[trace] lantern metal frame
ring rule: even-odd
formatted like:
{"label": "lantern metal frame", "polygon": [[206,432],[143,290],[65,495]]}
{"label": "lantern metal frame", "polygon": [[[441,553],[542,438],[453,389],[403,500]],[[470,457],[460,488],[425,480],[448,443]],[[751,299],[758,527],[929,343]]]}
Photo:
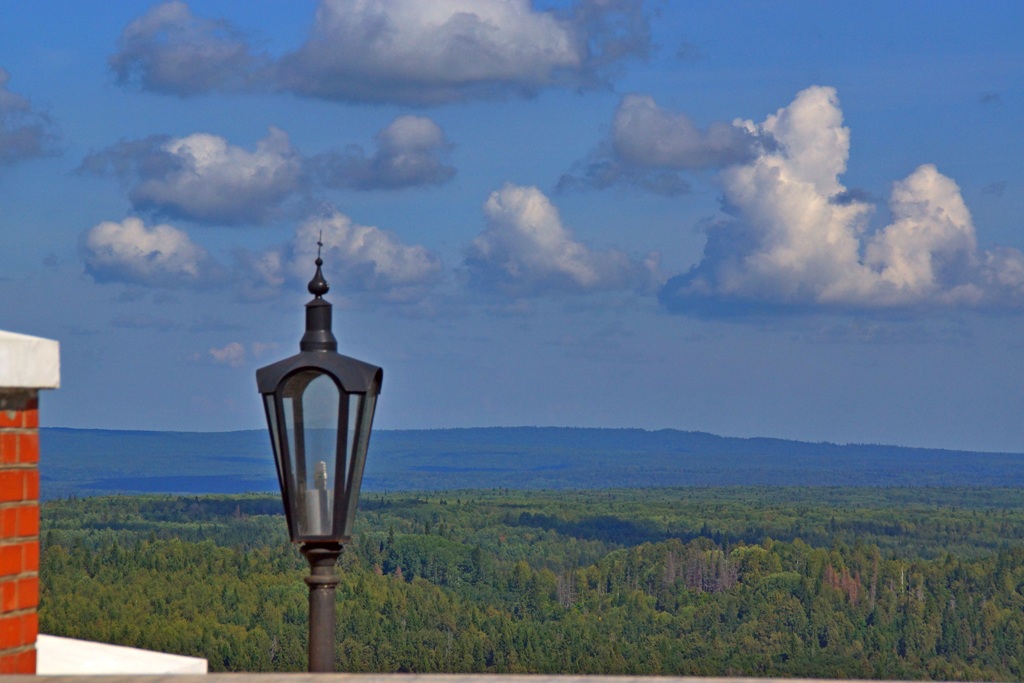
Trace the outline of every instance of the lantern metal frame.
{"label": "lantern metal frame", "polygon": [[[358,497],[376,402],[382,379],[382,369],[336,353],[320,351],[304,351],[296,355],[260,369],[257,373],[257,381],[264,403],[291,540],[296,543],[322,541],[348,542]],[[305,471],[293,471],[292,463],[306,468],[304,453],[292,453],[292,446],[304,451],[303,422],[304,405],[301,397],[292,398],[294,414],[290,431],[285,400],[295,381],[307,373],[311,380],[324,375],[334,383],[339,392],[337,441],[335,449],[334,483],[329,488],[335,493],[331,508],[332,516],[329,532],[320,534],[303,532],[300,522],[301,502],[293,495],[301,488],[297,482],[306,478]],[[354,418],[349,414],[353,407],[348,397],[362,397],[355,407],[358,413]],[[355,426],[356,434],[350,434],[350,425]]]}

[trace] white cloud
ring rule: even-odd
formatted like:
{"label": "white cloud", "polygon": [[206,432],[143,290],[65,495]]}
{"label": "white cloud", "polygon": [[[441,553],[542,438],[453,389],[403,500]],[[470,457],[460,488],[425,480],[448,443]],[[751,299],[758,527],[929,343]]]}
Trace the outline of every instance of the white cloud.
{"label": "white cloud", "polygon": [[627,56],[645,54],[648,46],[647,23],[639,13],[639,3],[622,0],[586,0],[577,4],[570,17],[535,11],[528,0],[321,0],[310,37],[300,50],[282,59],[279,65],[282,86],[304,95],[350,101],[393,102],[412,104],[433,104],[474,98],[529,94],[548,86],[569,84],[578,85],[597,78],[596,72]]}
{"label": "white cloud", "polygon": [[840,181],[848,159],[850,138],[833,88],[812,87],[800,92],[792,103],[761,123],[741,122],[747,132],[763,141],[757,156],[752,162],[726,167],[719,176],[726,202],[734,216],[709,229],[703,260],[688,273],[671,279],[661,293],[661,300],[673,309],[727,312],[733,306],[822,307],[864,309],[902,307],[1019,305],[1024,297],[1024,254],[1014,249],[978,251],[973,221],[956,184],[931,165],[923,165],[894,186],[890,203],[892,223],[871,234],[867,226],[875,207],[848,190]]}
{"label": "white cloud", "polygon": [[872,238],[866,245],[865,262],[882,281],[908,299],[937,297],[951,303],[977,303],[984,295],[973,281],[984,254],[979,254],[971,216],[955,183],[938,172],[934,165],[923,165],[905,179],[894,184],[890,206],[894,222]]}
{"label": "white cloud", "polygon": [[645,263],[634,262],[626,253],[610,249],[602,251],[593,250],[574,239],[570,231],[563,226],[558,210],[538,188],[507,184],[502,188],[492,193],[484,205],[488,228],[472,241],[466,252],[465,262],[474,285],[515,295],[538,294],[558,289],[581,291],[638,287],[648,286],[657,275],[657,254],[650,255]]}
{"label": "white cloud", "polygon": [[323,242],[324,272],[335,295],[346,296],[356,293],[368,294],[380,299],[401,302],[417,299],[430,287],[438,283],[443,275],[440,258],[422,246],[405,244],[394,234],[376,227],[359,225],[343,214],[335,210],[327,214],[309,219],[296,230],[294,239],[289,245],[259,254],[243,255],[242,260],[251,281],[250,295],[265,295],[276,291],[287,281],[305,283],[312,277],[319,239]]}
{"label": "white cloud", "polygon": [[351,147],[343,153],[328,153],[316,156],[309,161],[319,182],[328,187],[353,187],[359,189],[396,189],[406,187],[443,184],[455,176],[455,169],[445,163],[451,146],[442,129],[431,119],[419,116],[406,115],[398,117],[375,136],[377,152],[368,159],[360,147]]}
{"label": "white cloud", "polygon": [[689,192],[690,186],[678,171],[722,167],[751,160],[755,152],[756,136],[736,123],[713,122],[703,131],[685,114],[664,110],[649,96],[630,94],[622,98],[615,112],[610,137],[584,160],[574,165],[573,169],[560,180],[559,188],[564,190],[582,186],[601,189],[616,184],[635,185],[656,193],[671,196]]}
{"label": "white cloud", "polygon": [[43,156],[51,152],[51,146],[56,137],[49,119],[46,115],[34,109],[30,100],[7,89],[10,76],[5,69],[0,68],[0,165],[11,164],[34,157]]}
{"label": "white cloud", "polygon": [[220,348],[209,348],[209,355],[213,358],[214,362],[234,367],[240,367],[245,363],[246,357],[246,352],[244,346],[238,342],[232,342]]}
{"label": "white cloud", "polygon": [[544,87],[591,87],[608,83],[612,71],[627,57],[645,57],[650,47],[649,24],[642,11],[642,0],[579,0],[560,13],[536,11],[527,0],[320,0],[307,41],[296,51],[275,62],[264,54],[254,54],[248,38],[228,22],[195,17],[185,2],[173,0],[156,6],[124,29],[109,64],[120,84],[133,84],[143,89],[184,97],[216,91],[285,90],[312,97],[357,102],[384,102],[423,105],[472,99],[531,95]]}
{"label": "white cloud", "polygon": [[118,42],[118,50],[108,61],[120,84],[135,84],[142,89],[185,97],[215,91],[248,90],[267,80],[269,63],[266,57],[252,54],[244,36],[227,22],[195,17],[185,2],[172,0],[153,7],[144,15],[131,23],[123,30]]}
{"label": "white cloud", "polygon": [[96,173],[113,172],[129,185],[131,202],[138,209],[153,209],[161,214],[205,223],[226,224],[261,222],[269,218],[285,200],[299,189],[302,173],[302,160],[284,131],[271,127],[266,138],[259,141],[252,152],[230,144],[222,137],[206,133],[197,133],[181,138],[152,137],[139,141],[121,142],[98,153],[91,154],[83,161],[82,169]]}
{"label": "white cloud", "polygon": [[118,282],[155,287],[201,287],[222,277],[222,271],[203,248],[193,243],[185,232],[164,224],[147,228],[139,218],[128,218],[119,223],[109,221],[100,223],[84,233],[81,242],[81,249],[87,272],[98,282]]}

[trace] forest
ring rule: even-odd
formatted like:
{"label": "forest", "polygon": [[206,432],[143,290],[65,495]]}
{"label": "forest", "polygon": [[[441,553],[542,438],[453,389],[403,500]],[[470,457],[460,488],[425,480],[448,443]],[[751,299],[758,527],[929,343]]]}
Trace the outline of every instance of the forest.
{"label": "forest", "polygon": [[[475,490],[364,494],[355,535],[339,561],[337,669],[354,672],[492,672],[982,680],[1024,680],[1024,496],[1019,488],[694,487],[579,491]],[[204,657],[214,671],[301,671],[306,667],[306,563],[288,540],[278,495],[247,494],[196,496],[155,495],[72,498],[48,501],[42,511],[40,632]]]}

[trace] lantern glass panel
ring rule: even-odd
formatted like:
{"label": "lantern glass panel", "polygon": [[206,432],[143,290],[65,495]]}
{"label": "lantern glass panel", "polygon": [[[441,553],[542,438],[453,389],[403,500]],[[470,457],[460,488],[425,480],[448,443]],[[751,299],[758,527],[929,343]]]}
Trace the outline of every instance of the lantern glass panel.
{"label": "lantern glass panel", "polygon": [[345,440],[339,440],[338,426],[346,427],[345,415],[339,413],[342,406],[347,408],[348,400],[342,401],[342,392],[330,376],[314,370],[305,370],[290,377],[283,386],[282,397],[292,477],[292,508],[296,515],[296,531],[301,536],[331,536],[334,528],[334,502],[336,483],[336,464],[344,465],[344,454],[339,458],[338,448]]}
{"label": "lantern glass panel", "polygon": [[361,484],[371,428],[373,420],[378,387],[374,387],[374,392],[364,396],[352,396],[353,401],[349,414],[350,425],[349,430],[350,445],[348,451],[350,455],[350,466],[351,470],[348,483],[349,495],[346,501],[348,508],[345,515],[345,523],[344,536],[351,536],[358,501],[357,493]]}
{"label": "lantern glass panel", "polygon": [[271,440],[274,453],[274,459],[279,483],[284,487],[284,478],[282,474],[281,449],[280,438],[277,427],[277,423],[276,402],[273,394],[268,394],[264,396],[265,408],[269,427],[271,435]]}

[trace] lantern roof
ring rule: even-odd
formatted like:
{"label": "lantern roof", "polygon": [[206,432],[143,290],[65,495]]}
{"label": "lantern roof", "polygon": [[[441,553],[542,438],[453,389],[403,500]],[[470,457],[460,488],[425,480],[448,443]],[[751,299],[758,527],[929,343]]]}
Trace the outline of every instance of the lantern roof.
{"label": "lantern roof", "polygon": [[304,351],[292,356],[257,370],[256,376],[259,392],[263,394],[273,393],[281,381],[290,375],[305,369],[322,371],[333,376],[347,393],[367,393],[373,386],[380,387],[383,372],[381,368],[335,352],[319,351]]}

